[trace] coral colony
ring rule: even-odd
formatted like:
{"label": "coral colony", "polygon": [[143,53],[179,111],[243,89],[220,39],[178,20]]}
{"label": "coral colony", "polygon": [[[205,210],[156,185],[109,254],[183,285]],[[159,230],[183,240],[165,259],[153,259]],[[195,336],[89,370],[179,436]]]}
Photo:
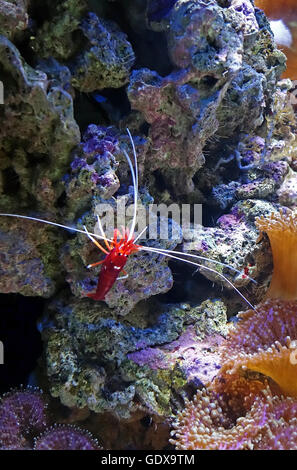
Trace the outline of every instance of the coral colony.
{"label": "coral colony", "polygon": [[[0,1],[0,287],[1,307],[0,330],[0,450],[213,450],[297,450],[297,133],[295,92],[297,3],[292,0],[199,0],[93,1],[59,0]],[[197,207],[202,207],[201,221],[196,219]],[[152,217],[150,206],[158,207]]]}

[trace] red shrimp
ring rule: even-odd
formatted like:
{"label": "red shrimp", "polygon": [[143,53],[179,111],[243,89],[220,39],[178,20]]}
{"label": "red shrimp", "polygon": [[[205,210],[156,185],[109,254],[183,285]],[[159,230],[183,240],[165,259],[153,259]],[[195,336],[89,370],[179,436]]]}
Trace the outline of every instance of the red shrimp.
{"label": "red shrimp", "polygon": [[[120,233],[118,229],[115,229],[113,239],[108,239],[103,230],[99,216],[97,216],[98,224],[101,234],[90,233],[84,225],[84,230],[37,218],[23,215],[15,214],[0,213],[0,216],[21,218],[40,222],[55,226],[87,235],[92,242],[103,252],[107,255],[104,260],[88,265],[87,268],[90,268],[102,264],[95,292],[86,294],[86,296],[95,300],[104,300],[106,295],[119,277],[127,261],[128,256],[138,251],[144,251],[168,257],[175,260],[184,262],[203,269],[209,272],[215,273],[235,290],[240,297],[255,311],[255,308],[227,277],[214,269],[199,263],[195,260],[200,260],[226,267],[236,273],[241,275],[240,271],[227,264],[207,257],[160,248],[144,246],[135,243],[142,235],[146,231],[147,227],[134,238],[134,232],[136,224],[138,192],[138,176],[136,152],[132,137],[128,129],[127,130],[133,148],[134,164],[134,169],[129,156],[125,150],[122,150],[129,165],[133,181],[134,197],[134,207],[132,223],[130,229],[123,229],[123,234]],[[106,246],[106,250],[99,242],[95,239],[103,240]],[[248,276],[246,277],[253,282],[256,282]]]}
{"label": "red shrimp", "polygon": [[90,265],[89,264],[88,268],[101,264],[102,266],[99,276],[97,286],[95,293],[89,293],[86,295],[94,300],[104,300],[105,296],[110,290],[120,274],[123,270],[129,256],[134,252],[138,251],[141,246],[134,243],[134,236],[129,241],[129,229],[123,230],[123,235],[116,229],[114,232],[114,236],[112,241],[109,243],[105,237],[104,241],[109,252],[104,248],[94,239],[92,240],[100,250],[104,252],[107,255],[104,260]]}

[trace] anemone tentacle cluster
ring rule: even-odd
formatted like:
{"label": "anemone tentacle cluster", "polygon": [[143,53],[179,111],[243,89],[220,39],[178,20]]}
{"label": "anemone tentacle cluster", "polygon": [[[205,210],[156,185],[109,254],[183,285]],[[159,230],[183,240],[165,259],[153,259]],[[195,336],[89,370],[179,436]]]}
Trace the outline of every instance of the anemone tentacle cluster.
{"label": "anemone tentacle cluster", "polygon": [[[294,346],[297,339],[297,302],[289,301],[274,300],[270,299],[259,305],[256,312],[250,311],[240,315],[240,320],[236,328],[230,332],[226,340],[221,347],[221,360],[223,365],[220,375],[233,374],[240,370],[248,369],[262,374],[269,377],[279,386],[283,393],[292,396],[297,397],[297,370],[294,358]],[[217,379],[214,383],[219,383]]]}
{"label": "anemone tentacle cluster", "polygon": [[55,425],[47,430],[34,440],[34,450],[81,450],[99,450],[98,443],[88,431],[82,430],[74,426],[70,425]]}
{"label": "anemone tentacle cluster", "polygon": [[216,450],[263,450],[272,449],[276,450],[297,449],[297,433],[296,429],[297,419],[297,401],[291,397],[283,397],[273,396],[270,389],[266,388],[262,393],[255,398],[248,412],[243,416],[230,423],[230,412],[227,405],[223,400],[219,400],[213,393],[206,389],[199,391],[192,402],[187,402],[184,410],[179,414],[173,426],[175,429],[173,433],[175,437],[169,441],[180,450],[195,450],[199,449]]}
{"label": "anemone tentacle cluster", "polygon": [[297,302],[271,299],[258,305],[255,310],[238,315],[240,319],[235,328],[229,333],[219,349],[222,366],[219,373],[208,387],[197,393],[193,402],[186,402],[185,408],[178,414],[174,426],[174,439],[170,440],[179,449],[297,449],[297,359]]}
{"label": "anemone tentacle cluster", "polygon": [[2,396],[0,402],[0,450],[22,450],[26,449],[43,450],[100,450],[98,442],[89,432],[72,425],[56,425],[50,426],[50,420],[48,412],[48,404],[41,389],[28,387],[19,389],[13,390]]}

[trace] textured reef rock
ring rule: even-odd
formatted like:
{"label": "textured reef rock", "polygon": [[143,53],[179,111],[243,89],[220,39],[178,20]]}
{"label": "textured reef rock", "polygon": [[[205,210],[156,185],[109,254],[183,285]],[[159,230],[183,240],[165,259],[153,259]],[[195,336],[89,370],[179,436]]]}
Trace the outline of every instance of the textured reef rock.
{"label": "textured reef rock", "polygon": [[264,276],[268,276],[271,264],[271,253],[265,242],[266,254],[263,250],[263,246],[258,243],[259,232],[255,224],[255,218],[264,214],[272,213],[275,209],[273,205],[265,201],[248,199],[239,202],[232,207],[230,213],[224,215],[219,218],[217,227],[204,227],[199,225],[184,231],[184,238],[183,251],[186,253],[193,253],[225,264],[228,266],[221,266],[213,262],[201,261],[201,264],[211,269],[215,269],[214,272],[199,267],[201,273],[209,279],[215,282],[219,282],[230,289],[232,287],[218,274],[220,273],[226,276],[237,288],[248,286],[250,295],[254,289],[260,296],[259,287],[251,282],[251,278],[255,280],[263,282]]}
{"label": "textured reef rock", "polygon": [[[105,297],[105,302],[119,315],[123,316],[130,312],[135,305],[141,300],[147,299],[154,295],[166,292],[171,289],[173,282],[172,272],[168,266],[168,257],[156,253],[140,251],[128,257],[125,267],[126,274],[125,278],[117,280]],[[67,273],[66,279],[74,295],[80,297],[84,297],[96,288],[101,267],[97,267],[93,269],[86,269],[88,265],[103,259],[101,251],[92,243],[86,239],[86,235],[80,234],[68,242],[62,250],[62,260],[63,266]],[[84,213],[77,223],[81,230],[85,225],[89,232],[101,235],[97,219],[99,215],[102,224],[106,225],[106,235],[109,239],[113,238],[113,226],[121,226],[117,218],[125,216],[126,226],[130,226],[132,218],[134,202],[132,186],[131,193],[111,199],[105,199],[98,197],[92,197],[92,209]],[[74,163],[78,170],[78,175],[74,169],[68,188],[73,189],[76,184],[80,193],[90,199],[90,194],[88,189],[83,193],[85,186],[81,183],[94,176],[93,191],[106,196],[106,187],[111,191],[116,189],[117,181],[114,171],[110,171],[110,165],[115,164],[112,155],[107,155],[103,153],[99,157],[99,165],[96,154],[91,157],[92,165],[87,165],[84,159],[75,159]],[[180,227],[173,221],[169,225],[166,219],[150,213],[150,221],[155,220],[156,233],[158,225],[167,224],[179,237],[171,240],[158,239],[149,241],[145,240],[144,245],[152,248],[173,250],[182,239]],[[147,202],[151,202],[151,198],[148,193],[143,193],[138,203],[137,213],[142,216],[147,213]],[[90,140],[85,146],[93,155],[94,141],[89,148]],[[84,201],[80,199],[77,203],[70,203],[72,208],[81,205]],[[104,168],[102,177],[98,176],[100,164]],[[109,141],[104,141],[108,145],[114,145]],[[100,149],[104,148],[101,144]]]}
{"label": "textured reef rock", "polygon": [[289,172],[289,166],[287,162],[283,161],[279,161],[277,162],[270,162],[266,163],[261,167],[254,166],[241,176],[238,181],[233,181],[227,184],[223,183],[217,185],[212,188],[212,195],[214,204],[218,206],[222,211],[228,209],[239,200],[242,201],[250,199],[265,199],[269,201],[282,203],[281,198],[277,198],[276,196],[281,194],[281,188],[283,188]]}
{"label": "textured reef rock", "polygon": [[281,80],[278,84],[272,98],[271,111],[266,118],[267,127],[266,144],[265,152],[263,158],[273,161],[277,161],[282,159],[290,163],[295,161],[297,157],[297,146],[296,131],[297,127],[296,116],[293,109],[294,95],[287,91],[291,88],[291,82],[287,80]]}
{"label": "textured reef rock", "polygon": [[86,93],[105,88],[118,88],[128,83],[130,71],[135,59],[134,53],[126,35],[120,29],[115,22],[98,17],[95,13],[86,11],[86,2],[75,1],[65,1],[55,7],[52,21],[46,21],[31,41],[31,46],[39,57],[43,59],[52,57],[69,66],[72,72],[72,85],[80,91]]}
{"label": "textured reef rock", "polygon": [[[222,302],[207,302],[193,309],[186,305],[173,305],[166,308],[141,304],[126,318],[129,323],[121,323],[112,317],[114,312],[106,307],[99,308],[95,303],[89,300],[77,300],[69,302],[59,301],[51,305],[48,318],[44,320],[43,335],[46,342],[46,361],[51,394],[70,407],[88,408],[98,413],[108,411],[123,418],[138,410],[142,410],[162,416],[169,416],[174,402],[174,395],[181,392],[189,382],[200,383],[208,380],[214,376],[217,370],[215,351],[222,338],[221,334],[226,331],[226,313]],[[142,325],[137,327],[135,321]]]}
{"label": "textured reef rock", "polygon": [[[46,74],[29,66],[25,63],[16,47],[6,37],[0,36],[0,62],[6,78],[4,92],[5,105],[1,106],[2,123],[0,133],[1,176],[0,185],[1,200],[0,205],[3,212],[19,212],[30,205],[31,210],[38,205],[40,210],[48,210],[49,217],[56,212],[55,204],[64,188],[61,178],[70,160],[70,152],[79,141],[80,135],[79,129],[74,119],[72,97],[59,86],[49,86]],[[48,297],[54,293],[55,282],[59,276],[58,252],[61,241],[43,227],[37,227],[15,219],[1,219],[1,292],[17,292],[27,295],[40,295]]]}
{"label": "textured reef rock", "polygon": [[123,34],[115,23],[106,21],[98,18],[95,14],[89,13],[87,19],[82,22],[81,29],[84,35],[90,43],[90,49],[88,49],[80,56],[75,59],[73,69],[72,67],[73,77],[72,83],[74,87],[83,92],[90,92],[97,89],[110,88],[118,88],[128,83],[130,70],[135,59],[133,50],[124,33]]}
{"label": "textured reef rock", "polygon": [[39,60],[36,67],[39,70],[46,73],[48,80],[48,87],[60,87],[74,98],[75,94],[74,90],[71,84],[71,73],[68,67],[59,63],[58,61],[51,57],[51,58]]}
{"label": "textured reef rock", "polygon": [[296,171],[290,170],[277,192],[280,204],[290,207],[295,209],[297,206],[297,175]]}
{"label": "textured reef rock", "polygon": [[32,223],[28,221],[22,221],[15,219],[9,219],[9,221],[0,220],[0,289],[2,293],[18,293],[28,296],[41,296],[47,298],[54,294],[57,285],[61,279],[61,273],[58,261],[57,254],[61,248],[62,239],[56,236],[52,230],[42,225]]}
{"label": "textured reef rock", "polygon": [[218,174],[227,175],[228,170],[235,166],[240,172],[237,179],[228,183],[220,183],[212,187],[213,202],[219,209],[224,211],[232,206],[237,200],[254,199],[263,199],[289,206],[294,204],[294,186],[295,162],[297,157],[296,148],[296,120],[288,92],[289,86],[287,79],[279,82],[273,97],[270,112],[266,117],[265,133],[259,128],[259,135],[242,133],[239,138],[238,146],[220,158],[215,165],[215,169]]}
{"label": "textured reef rock", "polygon": [[[264,294],[272,269],[272,258],[267,236],[259,240],[254,218],[272,213],[280,205],[296,208],[296,173],[297,169],[296,122],[288,93],[290,82],[279,80],[285,66],[285,57],[275,46],[267,18],[248,0],[149,0],[142,2],[132,0],[91,2],[75,0],[0,1],[0,79],[4,85],[4,106],[0,105],[0,212],[24,213],[99,233],[96,215],[106,216],[101,204],[109,204],[117,215],[117,204],[125,203],[131,210],[133,199],[131,172],[123,153],[133,154],[126,128],[130,128],[138,159],[140,188],[138,203],[146,208],[151,203],[203,203],[210,227],[190,226],[183,231],[184,243],[178,250],[227,263],[227,268],[206,260],[200,263],[227,276],[253,303]],[[219,274],[200,268],[200,281],[161,255],[140,251],[129,258],[126,268],[129,277],[117,281],[101,303],[84,297],[96,288],[100,267],[89,270],[85,267],[104,258],[85,234],[74,234],[28,221],[0,218],[0,292],[51,298],[47,313],[40,322],[45,352],[39,364],[51,394],[71,409],[73,422],[85,412],[98,431],[101,417],[108,441],[116,448],[118,437],[124,449],[127,442],[143,443],[127,434],[143,433],[142,420],[153,420],[152,428],[147,434],[147,442],[158,448],[158,435],[152,435],[156,425],[165,441],[167,418],[179,407],[183,397],[211,381],[219,370],[218,349],[227,330],[227,315],[238,314],[238,293],[219,289],[228,285]],[[39,449],[68,438],[65,428],[48,432],[36,445]],[[149,240],[142,242],[156,248],[175,249],[182,241],[182,236],[176,241]],[[175,279],[181,287],[184,297],[152,297],[170,291]],[[180,303],[191,290],[192,306]],[[253,284],[249,277],[256,278],[258,285]]]}
{"label": "textured reef rock", "polygon": [[[213,135],[228,137],[243,131],[253,131],[264,123],[264,110],[267,104],[265,93],[272,93],[284,67],[284,56],[274,46],[263,15],[256,16],[251,2],[235,0],[226,8],[219,6],[216,1],[205,2],[177,1],[158,25],[158,30],[164,31],[168,42],[168,52],[175,69],[172,73],[164,77],[153,71],[147,69],[133,70],[128,89],[128,95],[133,109],[139,110],[150,125],[149,136],[152,143],[146,159],[154,169],[161,169],[165,178],[177,194],[187,194],[194,190],[191,178],[203,165],[205,160],[202,148]],[[257,52],[263,50],[262,55]],[[178,173],[173,169],[178,168]]]}
{"label": "textured reef rock", "polygon": [[27,12],[27,6],[30,0],[18,0],[8,1],[0,0],[0,33],[8,37],[8,38],[12,38],[17,33],[26,29],[28,25],[29,19]]}
{"label": "textured reef rock", "polygon": [[[137,252],[128,259],[125,269],[128,275],[127,279],[117,280],[109,292],[106,294],[105,301],[109,307],[113,308],[118,315],[127,315],[139,301],[149,298],[154,295],[166,292],[172,287],[173,281],[171,270],[168,266],[168,259],[162,255],[145,252]],[[95,262],[100,259],[100,251],[90,243],[86,243],[85,237],[82,235],[67,244],[63,252],[63,263],[67,273],[67,280],[73,293],[77,296],[84,297],[88,293],[94,290],[97,284],[100,267],[87,271],[85,267],[91,262]],[[178,242],[161,243],[154,242],[147,245],[158,248],[166,247],[173,250]],[[96,223],[96,219],[95,214],[98,213],[95,206],[94,214],[89,214],[85,220],[93,220],[93,227]]]}
{"label": "textured reef rock", "polygon": [[31,46],[38,56],[43,58],[54,57],[55,59],[64,61],[73,56],[79,47],[78,42],[81,38],[76,33],[79,29],[79,25],[82,18],[87,9],[87,2],[84,0],[64,0],[60,1],[50,1],[46,2],[46,6],[48,15],[42,25],[31,38]]}
{"label": "textured reef rock", "polygon": [[105,128],[101,126],[89,125],[87,130],[84,134],[81,144],[74,151],[71,163],[71,173],[64,178],[66,191],[68,210],[68,217],[71,213],[72,217],[86,209],[91,205],[93,197],[107,199],[111,198],[120,187],[120,183],[115,171],[117,166],[115,157],[120,151],[119,146],[118,133],[115,128]]}
{"label": "textured reef rock", "polygon": [[2,123],[0,133],[1,144],[0,148],[2,177],[1,186],[1,204],[6,211],[13,209],[20,210],[20,205],[25,206],[26,202],[33,197],[40,204],[40,208],[54,210],[53,204],[61,194],[63,189],[61,178],[69,162],[70,152],[79,141],[80,133],[73,116],[73,107],[72,98],[69,94],[59,87],[48,88],[48,82],[46,74],[29,66],[25,63],[16,47],[4,37],[0,36],[0,60],[2,69],[5,76],[4,93],[5,104],[1,108]]}
{"label": "textured reef rock", "polygon": [[[120,182],[117,173],[121,173],[121,182],[131,186],[133,182],[131,172],[127,164],[123,151],[131,155],[131,143],[129,139],[128,134],[124,135],[114,126],[105,127],[92,124],[88,126],[83,136],[82,141],[73,151],[70,166],[70,171],[63,177],[65,189],[67,210],[66,208],[67,218],[74,219],[89,209],[92,204],[100,201],[110,203],[108,200],[113,197],[120,187]],[[133,136],[133,141],[136,149],[139,172],[139,176],[142,169],[142,163],[146,151],[147,143],[146,139]],[[147,200],[152,200],[148,194]]]}
{"label": "textured reef rock", "polygon": [[[191,192],[194,188],[190,178],[204,164],[205,160],[202,151],[203,144],[218,126],[215,112],[222,95],[219,91],[211,98],[205,99],[204,109],[201,109],[201,96],[197,90],[186,83],[192,78],[183,74],[173,74],[165,78],[160,77],[157,73],[146,69],[133,72],[128,90],[128,94],[132,107],[142,112],[146,120],[150,125],[149,137],[152,143],[152,147],[146,156],[146,162],[152,170],[162,169],[171,170],[177,170],[169,180],[177,191],[180,186],[180,192]],[[198,114],[203,118],[197,123]]]}

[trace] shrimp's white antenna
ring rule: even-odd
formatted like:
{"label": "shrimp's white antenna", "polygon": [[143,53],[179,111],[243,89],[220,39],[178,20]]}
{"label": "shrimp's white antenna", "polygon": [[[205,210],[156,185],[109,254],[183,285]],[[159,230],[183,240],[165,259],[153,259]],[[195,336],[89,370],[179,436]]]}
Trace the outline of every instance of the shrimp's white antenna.
{"label": "shrimp's white antenna", "polygon": [[[188,257],[200,260],[204,260],[227,268],[238,274],[242,274],[243,273],[239,270],[226,263],[218,261],[214,259],[206,257],[199,255],[195,255],[190,253],[186,253],[177,251],[164,249],[160,248],[141,246],[140,250],[144,250],[151,251],[162,254],[166,255],[166,253],[172,253],[175,255],[188,256]],[[257,281],[247,275],[245,277],[254,283],[257,284]],[[142,231],[140,235],[142,235],[143,231]],[[181,260],[184,258],[180,258]],[[139,237],[138,235],[137,240]]]}
{"label": "shrimp's white antenna", "polygon": [[1,213],[0,212],[0,216],[11,217],[26,219],[43,223],[50,225],[59,227],[68,230],[80,233],[82,233],[85,235],[91,235],[95,238],[106,240],[112,242],[112,240],[108,239],[106,239],[106,237],[92,233],[87,232],[87,234],[85,230],[82,230],[72,227],[57,223],[38,218],[27,216],[17,214]]}
{"label": "shrimp's white antenna", "polygon": [[147,230],[148,226],[146,226],[137,236],[134,240],[133,244],[134,242],[135,244],[137,240],[138,241],[146,230]]}
{"label": "shrimp's white antenna", "polygon": [[132,163],[126,151],[124,149],[123,152],[130,167],[133,182],[134,198],[134,202],[133,217],[131,227],[130,226],[128,241],[131,240],[133,235],[136,224],[137,208],[138,192],[136,184],[136,180]]}
{"label": "shrimp's white antenna", "polygon": [[155,250],[154,248],[146,247],[142,247],[141,250],[143,250],[160,254],[168,256],[168,257],[179,261],[183,261],[187,263],[204,269],[208,271],[216,274],[219,276],[232,287],[243,300],[255,311],[257,310],[255,308],[248,300],[236,287],[227,277],[213,269],[198,263],[185,259],[180,258],[171,254],[167,253],[167,251],[162,252],[162,250]]}
{"label": "shrimp's white antenna", "polygon": [[130,139],[132,147],[134,160],[134,171],[136,183],[137,192],[138,194],[138,167],[137,156],[134,142],[129,129],[128,128],[126,129]]}
{"label": "shrimp's white antenna", "polygon": [[134,159],[135,171],[134,169],[131,160],[129,156],[125,150],[123,150],[123,152],[127,161],[129,165],[132,177],[133,182],[134,198],[134,206],[132,223],[129,231],[128,242],[132,239],[136,224],[137,212],[138,190],[138,171],[137,158],[135,146],[130,132],[128,128],[127,127],[127,132],[129,136],[131,142],[133,153]]}

